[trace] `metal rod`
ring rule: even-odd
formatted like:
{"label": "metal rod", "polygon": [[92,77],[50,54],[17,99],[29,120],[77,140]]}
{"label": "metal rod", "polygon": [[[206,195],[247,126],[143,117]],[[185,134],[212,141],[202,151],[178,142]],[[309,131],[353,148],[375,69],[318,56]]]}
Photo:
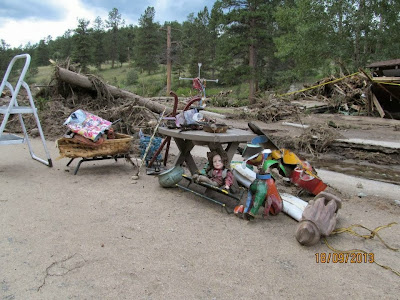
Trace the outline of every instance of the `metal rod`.
{"label": "metal rod", "polygon": [[[211,189],[215,191],[223,194],[228,197],[232,198],[238,201],[240,201],[242,197],[243,193],[242,193],[238,196],[236,196],[230,192],[226,190],[216,186],[203,182],[193,182],[194,183],[207,188]],[[184,174],[183,173],[182,177],[188,180],[192,183],[192,179],[192,178]]]}
{"label": "metal rod", "polygon": [[196,195],[206,199],[222,206],[224,207],[227,206],[223,203],[213,199],[202,194],[190,189],[178,184],[176,184],[176,186],[186,191],[188,191]]}
{"label": "metal rod", "polygon": [[[187,78],[179,77],[179,80],[193,80],[196,78]],[[213,82],[214,82],[218,83],[218,79],[214,80],[206,79],[205,80],[204,78],[200,80],[204,80],[208,82],[208,81]]]}

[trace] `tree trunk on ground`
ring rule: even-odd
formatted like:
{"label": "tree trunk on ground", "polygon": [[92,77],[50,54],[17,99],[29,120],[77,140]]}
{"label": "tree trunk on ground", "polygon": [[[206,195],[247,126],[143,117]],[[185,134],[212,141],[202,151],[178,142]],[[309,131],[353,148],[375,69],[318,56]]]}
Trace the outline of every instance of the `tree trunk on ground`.
{"label": "tree trunk on ground", "polygon": [[[151,110],[151,111],[161,114],[166,108],[165,114],[168,114],[172,112],[172,109],[165,106],[159,103],[152,101],[151,99],[142,97],[135,94],[118,88],[114,86],[105,84],[106,87],[114,98],[123,98],[137,101],[139,105],[141,105]],[[63,68],[57,67],[56,71],[56,75],[57,79],[73,85],[79,86],[79,87],[95,91],[96,90],[92,83],[87,76],[82,75]]]}

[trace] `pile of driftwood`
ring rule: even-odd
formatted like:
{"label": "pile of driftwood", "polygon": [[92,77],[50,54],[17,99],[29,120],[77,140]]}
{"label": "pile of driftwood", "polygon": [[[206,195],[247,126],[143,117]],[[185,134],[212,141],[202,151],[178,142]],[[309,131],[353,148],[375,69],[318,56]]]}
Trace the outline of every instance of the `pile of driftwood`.
{"label": "pile of driftwood", "polygon": [[368,108],[368,102],[367,97],[370,83],[367,77],[361,74],[358,74],[351,77],[340,79],[331,76],[323,79],[309,86],[305,86],[305,88],[311,88],[306,91],[294,94],[293,99],[309,100],[326,103],[326,106],[319,106],[314,109],[308,109],[312,112],[341,112],[347,114],[359,114],[366,113]]}
{"label": "pile of driftwood", "polygon": [[265,101],[261,101],[256,104],[248,107],[249,109],[254,110],[257,118],[259,120],[267,123],[272,122],[276,122],[294,115],[298,113],[299,109],[297,106],[293,105],[288,101],[283,99],[275,98],[277,99],[272,99]]}
{"label": "pile of driftwood", "polygon": [[90,112],[112,122],[121,119],[121,121],[114,125],[116,131],[132,135],[136,133],[141,129],[146,133],[151,132],[157,122],[160,113],[166,109],[166,114],[173,110],[155,101],[151,98],[144,98],[132,93],[107,84],[95,76],[91,75],[83,75],[61,67],[56,65],[53,79],[48,88],[43,89],[36,95],[36,99],[41,98],[41,94],[45,93],[44,98],[51,98],[51,101],[46,102],[46,107],[40,112],[44,132],[47,137],[58,137],[65,133],[66,128],[62,125],[66,118],[73,112],[78,109],[82,109]]}
{"label": "pile of driftwood", "polygon": [[[281,95],[277,95],[269,94],[268,99],[259,98],[256,104],[247,107],[254,112],[258,120],[266,122],[275,122],[289,118],[298,113],[304,112],[311,113],[326,113],[324,112],[360,115],[368,114],[368,96],[370,83],[367,77],[362,74],[358,74],[351,77],[347,77],[342,79],[331,76],[323,79],[294,92]],[[302,105],[301,103],[311,102],[316,104],[314,106]]]}
{"label": "pile of driftwood", "polygon": [[[43,130],[47,137],[57,137],[63,134],[65,129],[62,123],[72,112],[78,109],[83,109],[113,122],[119,119],[123,120],[117,123],[115,130],[132,135],[140,129],[151,132],[155,125],[160,113],[166,109],[165,115],[170,114],[172,110],[171,106],[163,105],[158,98],[145,98],[130,92],[105,83],[99,78],[93,75],[84,75],[60,66],[56,65],[53,79],[48,88],[44,88],[36,95],[35,99],[52,99],[42,104],[45,108],[40,109]],[[269,123],[292,117],[304,111],[304,107],[294,103],[305,100],[312,100],[323,104],[312,108],[306,110],[315,113],[328,111],[360,114],[366,109],[367,103],[368,78],[362,74],[340,80],[333,77],[326,78],[313,84],[314,88],[284,96],[271,96],[267,99],[259,99],[256,104],[248,107],[252,115],[256,115],[257,119]],[[35,124],[27,120],[29,130],[29,123]]]}

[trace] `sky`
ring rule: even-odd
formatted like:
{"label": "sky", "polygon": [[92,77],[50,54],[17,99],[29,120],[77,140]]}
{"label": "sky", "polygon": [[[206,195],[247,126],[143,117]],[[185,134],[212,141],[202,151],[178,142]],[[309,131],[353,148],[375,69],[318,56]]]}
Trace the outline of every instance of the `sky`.
{"label": "sky", "polygon": [[75,29],[78,24],[78,19],[85,19],[90,21],[89,27],[91,27],[96,17],[101,17],[103,21],[108,20],[108,14],[113,8],[117,8],[126,25],[137,25],[140,17],[149,5],[155,8],[155,21],[162,24],[166,21],[176,21],[181,22],[185,21],[190,13],[194,13],[195,17],[206,5],[210,12],[215,0],[209,0],[198,1],[190,0],[78,0],[0,0],[0,40],[3,40],[12,48],[24,47],[29,41],[32,45],[38,43],[41,39],[45,39],[50,35],[53,40],[62,35],[69,29]]}

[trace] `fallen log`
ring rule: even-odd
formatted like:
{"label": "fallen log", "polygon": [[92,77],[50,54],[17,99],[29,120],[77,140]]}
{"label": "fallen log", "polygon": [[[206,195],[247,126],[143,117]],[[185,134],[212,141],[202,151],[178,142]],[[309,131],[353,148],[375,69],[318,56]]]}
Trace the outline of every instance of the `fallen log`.
{"label": "fallen log", "polygon": [[[105,84],[105,86],[108,90],[111,95],[115,98],[123,98],[137,101],[139,105],[143,106],[149,109],[154,112],[161,114],[165,109],[165,114],[168,114],[172,112],[172,108],[167,107],[161,104],[151,100],[150,98],[145,98],[125,90],[123,90],[111,85]],[[55,73],[57,79],[70,84],[78,86],[85,89],[89,89],[95,91],[96,89],[91,80],[87,76],[80,74],[74,72],[57,66]]]}

